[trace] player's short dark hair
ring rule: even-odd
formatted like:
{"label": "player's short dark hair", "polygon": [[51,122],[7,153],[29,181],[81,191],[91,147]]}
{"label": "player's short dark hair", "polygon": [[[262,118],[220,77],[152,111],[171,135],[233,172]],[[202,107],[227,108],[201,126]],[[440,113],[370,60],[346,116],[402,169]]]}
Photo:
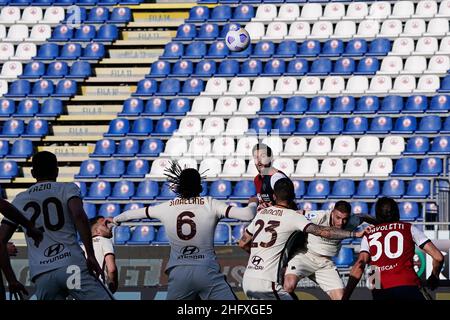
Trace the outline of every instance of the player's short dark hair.
{"label": "player's short dark hair", "polygon": [[89,219],[89,225],[91,228],[98,223],[99,220],[104,219],[104,217],[100,215],[98,216],[97,216],[93,218]]}
{"label": "player's short dark hair", "polygon": [[58,173],[58,162],[56,156],[52,153],[48,151],[42,151],[35,154],[32,158],[32,164],[33,174],[35,178],[55,178]]}
{"label": "player's short dark hair", "polygon": [[388,222],[392,222],[399,221],[400,219],[399,208],[397,202],[391,198],[386,197],[382,197],[376,202],[375,209],[376,217],[377,221],[381,223]]}
{"label": "player's short dark hair", "polygon": [[168,182],[172,191],[176,193],[178,197],[182,198],[187,199],[200,196],[201,192],[203,191],[202,182],[202,178],[200,174],[196,169],[190,168],[182,169],[177,162],[172,162],[169,168],[165,169],[165,174],[168,179]]}
{"label": "player's short dark hair", "polygon": [[295,199],[295,190],[294,186],[292,182],[289,178],[282,178],[278,180],[277,180],[274,186],[274,193],[276,196],[277,200],[279,200],[291,202]]}
{"label": "player's short dark hair", "polygon": [[263,143],[259,143],[255,145],[252,150],[252,154],[253,156],[256,151],[258,151],[262,150],[266,151],[268,157],[272,157],[272,149],[267,145]]}
{"label": "player's short dark hair", "polygon": [[341,201],[336,202],[334,206],[334,209],[339,211],[343,213],[350,214],[351,214],[351,204],[346,201],[341,200]]}

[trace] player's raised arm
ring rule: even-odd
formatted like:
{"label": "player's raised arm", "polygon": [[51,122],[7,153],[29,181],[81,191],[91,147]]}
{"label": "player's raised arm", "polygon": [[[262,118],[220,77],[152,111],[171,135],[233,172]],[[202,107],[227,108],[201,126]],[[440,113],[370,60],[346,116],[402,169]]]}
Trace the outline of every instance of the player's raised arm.
{"label": "player's raised arm", "polygon": [[359,238],[363,236],[366,230],[359,231],[357,232],[344,230],[339,228],[322,226],[311,223],[305,227],[304,232],[314,234],[314,235],[330,239],[341,240],[347,238]]}
{"label": "player's raised arm", "polygon": [[117,216],[113,218],[113,222],[118,225],[123,222],[126,222],[132,220],[144,219],[145,218],[150,218],[149,213],[148,215],[149,207],[145,207],[143,208],[142,208],[131,210],[126,211]]}

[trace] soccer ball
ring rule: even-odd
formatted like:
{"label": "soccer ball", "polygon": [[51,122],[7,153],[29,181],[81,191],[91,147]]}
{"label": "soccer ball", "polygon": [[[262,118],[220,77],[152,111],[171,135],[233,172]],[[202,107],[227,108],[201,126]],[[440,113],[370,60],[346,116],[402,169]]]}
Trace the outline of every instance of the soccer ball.
{"label": "soccer ball", "polygon": [[243,28],[240,28],[236,30],[231,30],[227,33],[225,38],[225,42],[228,48],[232,51],[238,52],[242,51],[246,49],[250,43],[250,37],[247,31]]}

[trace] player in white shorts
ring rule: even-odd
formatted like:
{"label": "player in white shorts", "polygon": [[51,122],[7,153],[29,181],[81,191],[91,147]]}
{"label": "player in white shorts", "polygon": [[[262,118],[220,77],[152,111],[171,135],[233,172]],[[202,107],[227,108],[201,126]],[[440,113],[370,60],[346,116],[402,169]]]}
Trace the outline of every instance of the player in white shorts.
{"label": "player in white shorts", "polygon": [[167,300],[195,299],[199,298],[203,300],[233,300],[237,299],[222,273],[214,250],[214,233],[219,220],[223,218],[231,218],[246,221],[252,220],[256,212],[256,197],[247,207],[241,208],[229,206],[223,202],[207,197],[201,197],[202,188],[200,173],[194,169],[181,169],[177,163],[173,163],[166,174],[171,187],[178,196],[174,199],[155,206],[126,211],[112,220],[117,224],[134,219],[153,218],[159,219],[164,226],[171,246],[170,256],[166,271],[169,276]]}
{"label": "player in white shorts", "polygon": [[[87,300],[109,300],[113,297],[97,278],[102,272],[95,257],[87,215],[84,211],[79,188],[73,183],[57,183],[58,169],[56,156],[50,152],[42,151],[33,156],[32,163],[32,174],[37,183],[17,195],[13,202],[16,207],[23,211],[26,218],[43,230],[43,240],[37,248],[30,237],[26,236],[31,281],[36,285],[36,296],[38,300],[62,300],[71,295],[74,299]],[[7,242],[11,237],[16,229],[16,224],[4,218],[0,228],[0,241]],[[8,259],[5,269],[5,276],[14,280],[15,276]],[[87,257],[86,259],[77,239],[77,231],[79,232],[81,239],[87,250]]]}
{"label": "player in white shorts", "polygon": [[[304,277],[308,277],[315,282],[334,300],[341,300],[343,293],[344,285],[337,269],[332,259],[339,251],[341,247],[341,240],[336,240],[324,238],[313,234],[308,234],[307,237],[306,247],[299,250],[289,262],[285,272],[284,283],[284,289],[288,292],[294,292],[299,280]],[[319,225],[329,227],[334,227],[345,230],[352,231],[356,229],[362,222],[374,223],[375,219],[367,216],[363,216],[351,215],[351,205],[345,201],[338,201],[332,210],[310,211],[304,212],[306,218],[313,223]]]}
{"label": "player in white shorts", "polygon": [[[113,237],[112,230],[113,223],[111,218],[105,218],[101,216],[98,216],[89,220],[89,223],[91,227],[92,239],[94,251],[97,261],[102,269],[105,282],[104,282],[112,293],[116,293],[118,286],[118,272],[115,260],[115,253],[112,238]],[[82,248],[85,251],[84,245]]]}
{"label": "player in white shorts", "polygon": [[306,219],[302,213],[289,209],[289,205],[295,198],[293,182],[286,178],[281,178],[274,184],[274,198],[276,205],[260,210],[247,228],[238,245],[251,254],[248,263],[243,279],[243,289],[249,299],[280,300],[296,300],[297,296],[284,290],[280,277],[283,259],[282,255],[290,237],[294,236],[299,230],[331,239],[342,239],[350,237],[363,237],[363,232],[352,232],[332,227],[319,226]]}

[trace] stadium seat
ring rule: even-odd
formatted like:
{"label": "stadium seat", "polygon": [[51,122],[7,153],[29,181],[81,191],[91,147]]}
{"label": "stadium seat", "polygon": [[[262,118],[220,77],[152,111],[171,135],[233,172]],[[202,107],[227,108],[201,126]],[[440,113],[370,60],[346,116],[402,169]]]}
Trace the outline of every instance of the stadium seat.
{"label": "stadium seat", "polygon": [[355,190],[354,182],[351,180],[345,179],[341,179],[334,182],[331,194],[330,193],[329,198],[334,199],[339,199],[350,198],[354,196]]}
{"label": "stadium seat", "polygon": [[300,119],[300,120],[297,127],[297,132],[296,130],[295,134],[302,135],[314,135],[319,131],[320,125],[319,119],[315,117],[304,117]]}
{"label": "stadium seat", "polygon": [[346,268],[350,267],[353,263],[354,259],[353,258],[353,249],[351,248],[346,247],[342,247],[339,252],[337,256],[332,258],[337,267]]}
{"label": "stadium seat", "polygon": [[130,131],[129,130],[128,136],[147,136],[151,134],[153,130],[153,122],[151,119],[145,118],[139,118],[135,120],[134,120],[133,124]]}
{"label": "stadium seat", "polygon": [[380,193],[380,185],[378,180],[375,180],[370,179],[366,180],[363,180],[359,182],[358,188],[356,193],[353,198],[376,198]]}
{"label": "stadium seat", "polygon": [[111,42],[117,39],[119,35],[118,27],[116,25],[112,24],[101,25],[98,31],[96,36],[94,37],[93,41],[104,42]]}
{"label": "stadium seat", "polygon": [[105,23],[109,18],[109,11],[107,8],[103,7],[95,7],[91,9],[87,18],[84,22],[86,23],[90,23],[94,24],[99,23]]}
{"label": "stadium seat", "polygon": [[426,111],[433,112],[448,112],[450,109],[450,101],[447,95],[436,95],[431,98],[429,109]]}
{"label": "stadium seat", "polygon": [[238,181],[234,187],[232,195],[228,198],[233,199],[247,199],[255,195],[256,195],[255,185],[254,187],[253,181],[244,180],[242,181]]}
{"label": "stadium seat", "polygon": [[235,244],[236,243],[240,240],[248,224],[240,224],[233,226],[231,237],[231,243]]}
{"label": "stadium seat", "polygon": [[192,76],[205,77],[210,77],[216,73],[216,65],[215,61],[211,60],[202,60],[196,65],[195,74]]}
{"label": "stadium seat", "polygon": [[99,178],[103,179],[114,178],[118,178],[122,176],[125,172],[125,164],[123,160],[115,159],[111,159],[113,160],[109,160],[104,163],[102,168],[102,172],[99,176]]}
{"label": "stadium seat", "polygon": [[318,177],[323,177],[334,176],[336,177],[340,175],[343,171],[343,163],[342,159],[338,158],[325,158],[322,162],[320,172],[315,175]]}
{"label": "stadium seat", "polygon": [[136,226],[131,236],[130,240],[127,241],[127,244],[132,245],[147,245],[151,243],[155,238],[155,229],[153,226],[145,225],[139,225],[141,226]]}
{"label": "stadium seat", "polygon": [[[33,99],[27,99],[20,101],[16,111],[15,115],[19,117],[32,117],[39,112],[39,104],[37,100]],[[14,108],[14,104],[10,105]]]}
{"label": "stadium seat", "polygon": [[121,181],[119,181],[115,183],[111,196],[108,197],[109,200],[127,200],[131,198],[134,194],[135,190],[133,182],[125,180]]}
{"label": "stadium seat", "polygon": [[131,236],[130,227],[126,226],[116,226],[118,227],[114,228],[114,243],[119,245],[126,244],[128,240],[129,240]]}
{"label": "stadium seat", "polygon": [[230,238],[230,226],[226,224],[221,224],[221,223],[216,226],[216,227],[214,235],[214,243],[217,244],[225,244],[229,242]]}
{"label": "stadium seat", "polygon": [[20,78],[29,79],[39,78],[45,74],[45,64],[41,62],[37,61],[33,61],[35,62],[31,62],[26,65]]}
{"label": "stadium seat", "polygon": [[404,195],[405,191],[405,183],[403,180],[395,179],[390,179],[385,181],[383,185],[382,194],[387,197],[396,198],[400,198]]}
{"label": "stadium seat", "polygon": [[[15,111],[16,110],[15,103],[13,100],[9,99],[1,99],[0,102],[0,117],[5,117],[9,118]],[[22,101],[18,104],[25,104],[25,101],[29,101],[28,104],[33,104],[33,100],[31,100],[27,99],[27,100]]]}
{"label": "stadium seat", "polygon": [[303,197],[306,199],[323,199],[327,198],[330,192],[330,186],[328,181],[326,180],[314,180],[309,183],[308,186],[306,195]]}
{"label": "stadium seat", "polygon": [[405,196],[404,194],[404,198],[425,198],[429,196],[430,192],[430,184],[429,180],[421,179],[414,179],[409,182],[407,190]]}
{"label": "stadium seat", "polygon": [[142,144],[139,152],[137,155],[138,157],[147,156],[152,156],[154,157],[159,155],[162,151],[163,147],[163,143],[160,139],[150,138],[151,139],[146,139]]}
{"label": "stadium seat", "polygon": [[22,136],[23,137],[29,137],[33,138],[34,137],[38,137],[40,138],[48,134],[48,122],[45,120],[38,119],[34,119],[29,122],[27,126],[26,131]]}
{"label": "stadium seat", "polygon": [[121,7],[119,8],[113,8],[111,15],[108,21],[106,22],[115,24],[126,23],[132,20],[132,18],[131,9],[126,7]]}
{"label": "stadium seat", "polygon": [[85,160],[81,163],[79,173],[74,177],[77,179],[90,178],[94,178],[98,176],[100,174],[101,170],[101,165],[99,161],[97,160],[87,159],[89,160]]}
{"label": "stadium seat", "polygon": [[443,170],[443,168],[442,159],[435,157],[431,157],[429,158],[425,158],[421,160],[420,164],[419,169],[416,175],[419,176],[438,176],[442,174]]}
{"label": "stadium seat", "polygon": [[356,201],[352,202],[351,201],[352,214],[357,215],[366,215],[369,213],[368,206],[366,202]]}
{"label": "stadium seat", "polygon": [[157,230],[156,237],[154,241],[152,242],[155,244],[168,244],[169,242],[169,240],[164,226],[160,226]]}
{"label": "stadium seat", "polygon": [[116,118],[118,119],[114,119],[110,122],[108,132],[103,135],[106,137],[122,137],[126,135],[129,131],[130,127],[129,120],[125,118]]}
{"label": "stadium seat", "polygon": [[403,202],[399,203],[399,207],[400,219],[402,221],[414,221],[419,218],[420,215],[418,205],[416,202],[411,202],[407,201],[409,202]]}
{"label": "stadium seat", "polygon": [[429,149],[429,139],[426,137],[420,136],[416,136],[408,139],[407,145],[406,146],[406,150],[402,153],[405,155],[410,155],[417,154],[415,155],[425,154]]}
{"label": "stadium seat", "polygon": [[84,202],[83,205],[84,210],[89,220],[90,219],[95,218],[97,214],[96,208],[95,204]]}
{"label": "stadium seat", "polygon": [[113,140],[109,139],[103,139],[98,141],[97,140],[93,154],[90,155],[90,157],[110,157],[115,151],[115,144]]}
{"label": "stadium seat", "polygon": [[149,180],[140,181],[137,187],[135,195],[131,196],[133,200],[151,200],[155,198],[159,193],[159,187],[157,182],[155,181]]}
{"label": "stadium seat", "polygon": [[393,133],[402,133],[404,134],[409,133],[413,133],[416,129],[417,124],[416,119],[415,117],[411,116],[398,117],[395,123],[394,130],[390,131]]}
{"label": "stadium seat", "polygon": [[98,215],[103,217],[106,218],[113,218],[119,215],[120,213],[120,205],[116,203],[105,203],[101,205],[98,212]]}
{"label": "stadium seat", "polygon": [[111,186],[109,182],[100,180],[92,183],[89,188],[89,192],[87,197],[84,198],[87,200],[105,200],[111,193]]}
{"label": "stadium seat", "polygon": [[83,56],[80,57],[81,60],[97,60],[103,58],[105,54],[105,48],[103,44],[94,42],[95,43],[89,43],[84,50]]}
{"label": "stadium seat", "polygon": [[319,133],[321,135],[330,135],[339,134],[343,131],[344,127],[344,121],[342,118],[336,117],[333,117],[324,119],[322,126],[322,127]]}
{"label": "stadium seat", "polygon": [[120,140],[117,150],[112,156],[115,157],[131,157],[138,153],[139,148],[139,144],[137,140],[135,139],[128,138],[126,139]]}
{"label": "stadium seat", "polygon": [[20,139],[22,140],[15,140],[13,144],[9,154],[8,153],[7,158],[16,159],[26,159],[30,157],[33,153],[34,150],[32,141],[28,140],[24,140]]}
{"label": "stadium seat", "polygon": [[362,134],[368,131],[368,119],[364,117],[355,117],[351,118],[348,118],[344,132],[344,134]]}

